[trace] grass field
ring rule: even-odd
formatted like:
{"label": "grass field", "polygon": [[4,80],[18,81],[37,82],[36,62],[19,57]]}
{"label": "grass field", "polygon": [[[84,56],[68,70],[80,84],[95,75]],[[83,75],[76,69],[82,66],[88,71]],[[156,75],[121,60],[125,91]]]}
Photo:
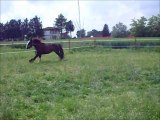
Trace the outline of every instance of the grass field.
{"label": "grass field", "polygon": [[[102,48],[94,47],[96,48],[74,49],[69,51],[65,49],[65,58],[63,61],[59,61],[57,56],[54,53],[42,56],[42,61],[39,63],[35,62],[31,64],[27,61],[34,56],[34,52],[11,54],[2,54],[0,59],[1,69],[1,77],[0,84],[1,92],[0,96],[1,100],[0,109],[0,119],[3,120],[73,120],[160,120],[160,62],[160,52],[159,48],[154,49],[150,48],[144,49],[120,49]],[[12,50],[14,51],[18,50],[14,48],[2,47],[0,51],[8,51]]]}

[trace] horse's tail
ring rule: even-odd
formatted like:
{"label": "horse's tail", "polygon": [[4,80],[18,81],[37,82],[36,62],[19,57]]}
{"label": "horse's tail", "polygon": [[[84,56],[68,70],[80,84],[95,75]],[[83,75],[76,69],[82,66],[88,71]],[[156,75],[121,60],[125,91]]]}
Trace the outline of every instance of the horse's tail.
{"label": "horse's tail", "polygon": [[59,55],[60,59],[63,59],[64,57],[64,52],[61,44],[58,44],[59,50]]}
{"label": "horse's tail", "polygon": [[54,48],[54,52],[58,55],[61,60],[64,58],[64,52],[62,46],[59,44],[53,44]]}

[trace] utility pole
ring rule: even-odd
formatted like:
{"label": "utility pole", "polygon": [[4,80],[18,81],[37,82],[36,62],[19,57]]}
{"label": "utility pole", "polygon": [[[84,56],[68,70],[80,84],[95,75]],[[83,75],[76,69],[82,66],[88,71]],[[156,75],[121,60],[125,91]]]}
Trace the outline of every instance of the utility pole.
{"label": "utility pole", "polygon": [[80,35],[80,39],[81,37],[81,26],[80,13],[80,7],[79,0],[78,1],[78,7],[79,19],[79,23]]}

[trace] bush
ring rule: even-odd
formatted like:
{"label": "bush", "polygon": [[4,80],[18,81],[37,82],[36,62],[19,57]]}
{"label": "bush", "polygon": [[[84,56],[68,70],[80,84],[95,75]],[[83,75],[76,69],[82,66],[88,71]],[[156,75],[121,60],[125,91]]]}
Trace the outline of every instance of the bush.
{"label": "bush", "polygon": [[143,47],[150,46],[148,47],[160,46],[160,42],[158,41],[137,41],[135,44],[135,41],[96,41],[95,45],[100,46],[112,48],[130,48],[135,46],[136,44],[136,47]]}

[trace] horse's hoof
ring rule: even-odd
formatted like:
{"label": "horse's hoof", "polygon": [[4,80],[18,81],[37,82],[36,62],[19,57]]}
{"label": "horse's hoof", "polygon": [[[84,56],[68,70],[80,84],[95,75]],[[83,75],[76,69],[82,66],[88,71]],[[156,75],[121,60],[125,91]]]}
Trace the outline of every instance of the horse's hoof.
{"label": "horse's hoof", "polygon": [[32,61],[34,60],[29,60],[30,63],[34,62]]}

